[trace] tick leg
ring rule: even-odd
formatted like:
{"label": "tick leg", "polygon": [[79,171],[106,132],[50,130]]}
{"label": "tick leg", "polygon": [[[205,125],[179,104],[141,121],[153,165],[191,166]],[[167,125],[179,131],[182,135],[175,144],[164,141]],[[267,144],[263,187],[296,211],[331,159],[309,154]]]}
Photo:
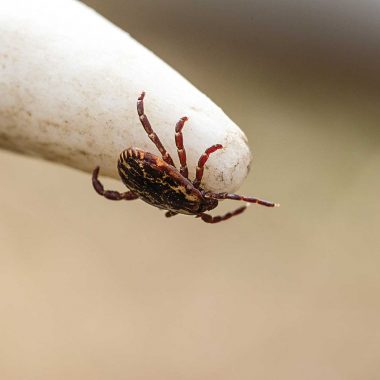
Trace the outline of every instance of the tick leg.
{"label": "tick leg", "polygon": [[200,217],[204,222],[213,224],[221,222],[229,219],[232,217],[240,214],[246,210],[247,206],[244,206],[237,209],[222,216],[212,216],[208,214],[204,213],[203,213],[196,217]]}
{"label": "tick leg", "polygon": [[178,213],[171,211],[167,211],[165,214],[166,217],[171,217],[177,215]]}
{"label": "tick leg", "polygon": [[137,110],[139,117],[140,121],[148,136],[151,140],[156,146],[160,152],[164,161],[170,165],[175,166],[173,161],[169,153],[165,149],[156,133],[154,132],[150,123],[147,117],[144,112],[144,107],[143,100],[145,96],[145,92],[143,92],[138,99],[137,104]]}
{"label": "tick leg", "polygon": [[250,203],[255,203],[268,207],[279,207],[279,204],[260,199],[252,197],[247,197],[235,194],[225,193],[206,193],[204,196],[207,198],[211,198],[221,200],[228,199],[233,200],[244,201]]}
{"label": "tick leg", "polygon": [[130,191],[122,193],[116,191],[104,190],[104,188],[101,182],[99,181],[98,176],[100,168],[99,169],[99,166],[94,169],[92,177],[92,183],[94,188],[97,193],[106,198],[112,200],[133,200],[138,198],[138,195]]}
{"label": "tick leg", "polygon": [[186,157],[186,152],[184,148],[182,130],[184,126],[184,123],[189,119],[186,117],[182,117],[177,123],[175,129],[175,140],[177,148],[178,155],[180,162],[180,174],[186,178],[188,178],[188,171]]}
{"label": "tick leg", "polygon": [[223,146],[219,144],[217,144],[212,146],[205,150],[205,154],[204,152],[199,159],[198,164],[196,170],[196,177],[194,181],[193,182],[194,187],[199,188],[203,175],[205,163],[206,163],[211,153],[215,152],[215,151],[223,148]]}

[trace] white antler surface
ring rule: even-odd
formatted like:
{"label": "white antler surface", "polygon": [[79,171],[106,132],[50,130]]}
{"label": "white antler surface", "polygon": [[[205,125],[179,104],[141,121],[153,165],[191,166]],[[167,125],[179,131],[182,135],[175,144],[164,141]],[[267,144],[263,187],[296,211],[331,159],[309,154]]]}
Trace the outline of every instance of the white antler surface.
{"label": "white antler surface", "polygon": [[197,160],[207,147],[217,143],[223,144],[224,149],[213,154],[207,164],[204,179],[204,188],[215,191],[232,191],[237,189],[247,175],[251,157],[244,133],[211,100],[155,55],[118,28],[86,6],[74,0],[3,0],[0,5],[0,147],[14,151],[51,160],[90,172],[97,165],[101,166],[102,175],[117,177],[116,163],[119,153],[132,145],[155,153],[159,153],[140,124],[136,110],[136,99],[142,91],[146,92],[145,109],[154,129],[174,159],[178,163],[174,139],[174,126],[181,116],[188,116],[189,120],[184,129],[184,142],[187,153],[190,178],[194,177]]}

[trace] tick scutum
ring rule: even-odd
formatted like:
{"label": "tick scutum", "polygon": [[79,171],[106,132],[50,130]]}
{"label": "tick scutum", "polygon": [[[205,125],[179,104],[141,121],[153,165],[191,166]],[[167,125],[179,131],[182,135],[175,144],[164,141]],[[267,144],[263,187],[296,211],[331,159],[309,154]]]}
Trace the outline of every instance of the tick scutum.
{"label": "tick scutum", "polygon": [[176,168],[168,164],[159,157],[136,148],[129,148],[121,153],[118,162],[118,168],[119,174],[123,182],[130,190],[139,195],[142,200],[156,207],[176,212],[188,214],[193,214],[199,210],[202,197],[200,191],[193,186],[192,183],[181,175]]}

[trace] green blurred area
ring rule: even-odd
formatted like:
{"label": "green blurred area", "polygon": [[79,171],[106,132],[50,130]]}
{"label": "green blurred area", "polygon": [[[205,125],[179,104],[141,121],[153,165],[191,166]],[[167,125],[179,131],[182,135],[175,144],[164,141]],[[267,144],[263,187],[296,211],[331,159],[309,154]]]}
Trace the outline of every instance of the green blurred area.
{"label": "green blurred area", "polygon": [[[369,37],[370,30],[353,29],[356,39],[343,28],[350,30],[348,11],[336,9],[336,35],[327,33],[329,27],[334,30],[331,13],[300,11],[292,1],[286,16],[274,2],[240,2],[87,0],[90,5],[156,53],[209,96],[246,132],[254,154],[252,170],[240,192],[279,201],[282,207],[274,210],[252,206],[243,216],[212,227],[185,215],[166,220],[161,212],[140,202],[112,203],[99,198],[92,189],[89,177],[82,172],[0,151],[2,178],[0,205],[0,378],[5,379],[218,379],[285,379],[376,379],[379,373],[380,337],[380,274],[380,201],[380,132],[379,49]],[[232,201],[221,205],[222,212],[237,207]],[[108,186],[121,189],[123,185],[109,179]]]}

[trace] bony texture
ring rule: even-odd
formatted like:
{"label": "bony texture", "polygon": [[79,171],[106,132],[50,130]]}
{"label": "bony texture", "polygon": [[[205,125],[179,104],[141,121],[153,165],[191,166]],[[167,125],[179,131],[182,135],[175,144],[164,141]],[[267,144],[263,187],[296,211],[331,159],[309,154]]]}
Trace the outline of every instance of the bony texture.
{"label": "bony texture", "polygon": [[183,116],[190,117],[183,131],[190,178],[194,178],[197,160],[208,146],[221,143],[224,148],[213,154],[206,166],[203,182],[203,187],[212,191],[235,191],[247,175],[251,157],[245,135],[214,103],[174,70],[127,34],[81,3],[71,0],[3,0],[0,4],[0,147],[62,163],[89,172],[97,165],[101,165],[103,175],[118,178],[116,166],[119,153],[129,147],[136,147],[158,155],[157,149],[146,134],[139,121],[136,110],[136,101],[142,91],[146,92],[145,111],[162,142],[178,166],[174,136],[175,123]]}

